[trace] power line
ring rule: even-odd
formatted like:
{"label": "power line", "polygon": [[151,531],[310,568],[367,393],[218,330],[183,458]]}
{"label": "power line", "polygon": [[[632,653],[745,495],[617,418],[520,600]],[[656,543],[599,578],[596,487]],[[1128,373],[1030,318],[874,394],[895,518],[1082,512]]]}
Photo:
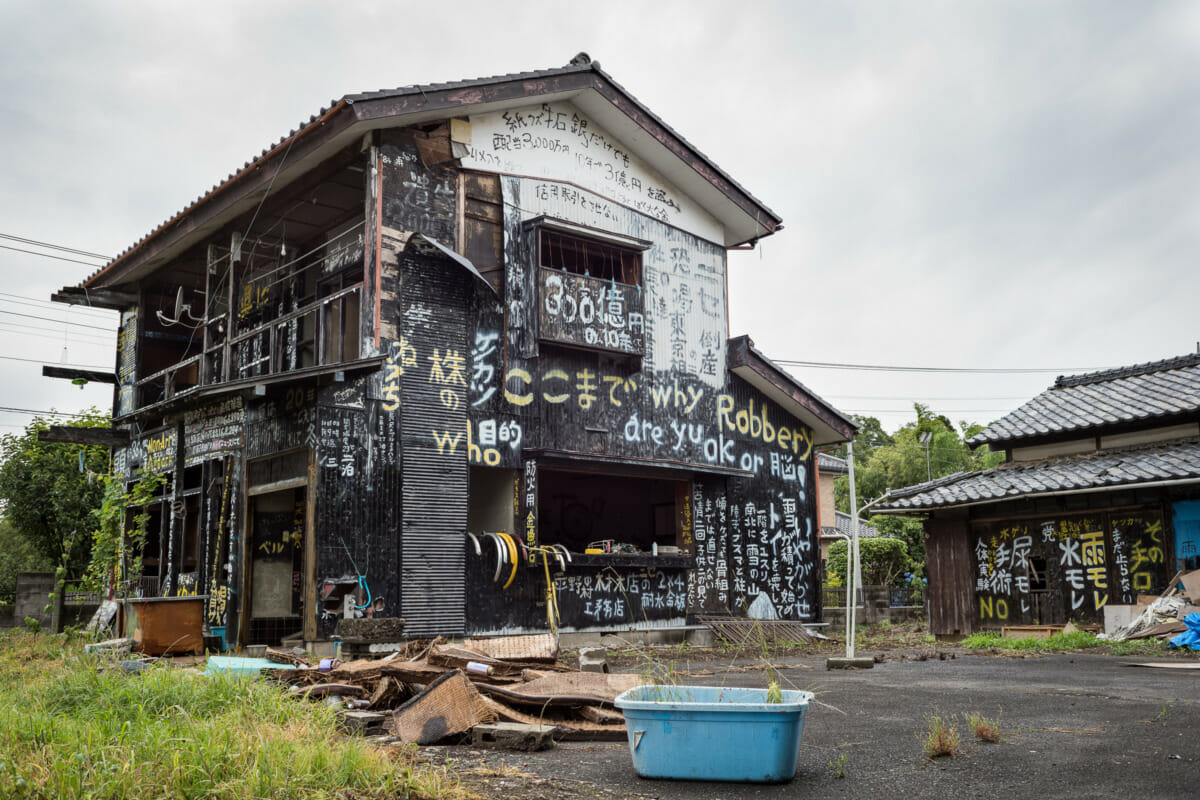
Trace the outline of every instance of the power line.
{"label": "power line", "polygon": [[86,418],[93,415],[76,413],[62,412],[51,410],[44,410],[0,406],[0,412],[15,413],[21,413],[35,415],[39,415],[64,416],[78,418]]}
{"label": "power line", "polygon": [[96,329],[107,332],[115,332],[111,326],[104,326],[90,325],[85,323],[54,319],[55,318],[9,311],[0,309],[0,314],[4,314],[14,316],[52,322],[56,324],[69,325],[80,327]]}
{"label": "power line", "polygon": [[93,268],[97,268],[101,266],[93,262],[84,261],[77,259],[69,258],[48,253],[44,253],[0,244],[0,248],[59,260],[69,262],[86,265]]}
{"label": "power line", "polygon": [[77,312],[89,312],[106,316],[117,312],[111,310],[89,306],[65,306],[60,303],[26,296],[0,292],[0,298],[11,298],[0,301],[32,306],[45,310],[51,310]]}
{"label": "power line", "polygon": [[917,402],[928,400],[934,401],[989,400],[1023,400],[1028,399],[1029,395],[1015,396],[909,396],[896,395],[886,396],[872,396],[829,394],[821,393],[828,398],[834,398],[864,400],[913,400]]}
{"label": "power line", "polygon": [[[0,321],[0,331],[9,334],[28,336],[37,336],[44,339],[48,335],[58,335],[64,331],[54,329],[25,324],[11,323],[4,321]],[[67,331],[67,341],[72,343],[91,344],[111,348],[114,344],[112,337],[106,337],[102,334],[83,331]]]}
{"label": "power line", "polygon": [[47,365],[69,367],[83,369],[105,371],[113,369],[112,365],[103,366],[76,364],[55,364],[53,361],[45,359],[32,359],[0,355],[0,359],[13,361]]}
{"label": "power line", "polygon": [[20,237],[8,234],[0,233],[0,238],[6,239],[23,243],[61,251],[108,261],[113,259],[111,256],[99,254],[37,240]]}
{"label": "power line", "polygon": [[949,367],[928,367],[860,364],[774,359],[775,363],[784,365],[826,369],[875,371],[954,373],[1012,374],[1035,373],[1075,373],[1097,371],[1105,368],[1095,367],[1022,368],[971,368]]}

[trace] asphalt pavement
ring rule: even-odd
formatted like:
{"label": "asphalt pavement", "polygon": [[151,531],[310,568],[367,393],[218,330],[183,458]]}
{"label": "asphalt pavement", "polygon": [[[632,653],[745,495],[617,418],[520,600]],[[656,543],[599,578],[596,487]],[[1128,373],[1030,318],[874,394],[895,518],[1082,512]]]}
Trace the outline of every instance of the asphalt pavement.
{"label": "asphalt pavement", "polygon": [[[795,797],[960,798],[1200,798],[1200,671],[1138,668],[1127,664],[1154,659],[1072,654],[1021,658],[962,655],[944,660],[888,660],[867,671],[826,671],[823,658],[793,658],[777,664],[783,686],[814,691],[817,701],[808,711],[795,779],[777,785],[650,780],[636,777],[626,743],[566,743],[543,753],[488,755],[546,778],[594,788],[596,796],[711,799]],[[707,662],[689,666],[696,675],[679,681],[704,685],[765,686],[765,675],[754,664]],[[931,713],[952,719],[964,745],[961,756],[928,760],[919,741]],[[1000,744],[977,743],[963,720],[969,711],[1000,720],[1003,738]]]}

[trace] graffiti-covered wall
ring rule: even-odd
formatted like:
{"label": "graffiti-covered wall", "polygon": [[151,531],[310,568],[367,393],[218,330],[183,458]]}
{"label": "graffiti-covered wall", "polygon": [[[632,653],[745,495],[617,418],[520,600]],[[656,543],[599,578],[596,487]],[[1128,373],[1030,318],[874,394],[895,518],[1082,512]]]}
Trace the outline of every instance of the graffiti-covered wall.
{"label": "graffiti-covered wall", "polygon": [[987,626],[1010,624],[1059,624],[1067,621],[1102,622],[1105,604],[1136,604],[1138,594],[1158,594],[1166,585],[1167,552],[1161,508],[1143,510],[1098,512],[1054,518],[1000,523],[976,523],[972,529],[978,623]]}

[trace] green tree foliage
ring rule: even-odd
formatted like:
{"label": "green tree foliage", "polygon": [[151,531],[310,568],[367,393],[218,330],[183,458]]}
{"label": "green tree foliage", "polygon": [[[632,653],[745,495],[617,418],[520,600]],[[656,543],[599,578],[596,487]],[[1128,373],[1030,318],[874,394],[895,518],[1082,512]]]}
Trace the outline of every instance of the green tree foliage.
{"label": "green tree foliage", "polygon": [[45,572],[54,570],[54,563],[36,550],[30,542],[18,533],[6,519],[0,518],[0,602],[10,602],[15,594],[17,574],[21,572]]}
{"label": "green tree foliage", "polygon": [[[881,496],[888,489],[896,490],[960,472],[970,472],[989,468],[1003,461],[1003,454],[992,452],[985,446],[973,450],[965,442],[982,430],[984,426],[963,421],[956,425],[924,404],[916,403],[914,407],[915,419],[891,434],[886,433],[878,419],[873,417],[852,417],[859,430],[854,440],[856,490],[860,510],[868,502]],[[884,535],[904,541],[913,565],[914,574],[923,574],[924,544],[920,520],[876,514],[869,522]],[[835,498],[837,510],[849,513],[850,509],[848,476],[836,479]],[[919,440],[924,432],[929,434],[928,448]],[[847,454],[844,445],[836,454],[844,458]]]}
{"label": "green tree foliage", "polygon": [[[947,418],[918,403],[914,405],[916,420],[906,424],[890,435],[883,432],[878,419],[871,417],[854,417],[860,431],[854,439],[856,484],[859,506],[882,495],[886,489],[899,489],[962,471],[973,471],[990,468],[1003,461],[1003,454],[990,452],[986,446],[973,450],[964,442],[983,429],[981,425],[961,422],[956,426]],[[849,512],[849,484],[847,476],[838,479],[835,491],[837,509]],[[931,436],[927,450],[918,437],[927,431]],[[838,455],[845,456],[844,447]]]}
{"label": "green tree foliage", "polygon": [[[100,505],[103,489],[98,477],[108,472],[108,449],[100,447],[38,441],[38,432],[59,421],[36,416],[20,434],[8,434],[0,438],[0,500],[3,504],[3,515],[15,532],[48,561],[65,566],[69,576],[80,576],[89,561],[92,531],[95,526],[94,512]],[[84,417],[77,418],[67,424],[74,427],[105,427],[109,425],[109,416],[91,408]]]}
{"label": "green tree foliage", "polygon": [[[906,573],[911,573],[914,565],[908,554],[907,544],[903,540],[884,537],[859,539],[859,552],[864,585],[894,586]],[[847,586],[848,541],[840,540],[830,545],[826,566],[830,586]]]}

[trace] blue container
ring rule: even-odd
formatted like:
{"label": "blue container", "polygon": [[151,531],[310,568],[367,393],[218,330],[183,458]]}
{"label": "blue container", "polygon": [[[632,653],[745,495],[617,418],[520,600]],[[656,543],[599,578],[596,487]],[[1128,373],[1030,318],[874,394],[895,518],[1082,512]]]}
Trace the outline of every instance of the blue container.
{"label": "blue container", "polygon": [[767,703],[767,689],[719,687],[644,685],[628,690],[617,697],[614,704],[623,711],[634,768],[640,777],[649,778],[751,782],[784,782],[794,777],[807,707],[813,696],[811,692],[783,690],[783,703]]}

